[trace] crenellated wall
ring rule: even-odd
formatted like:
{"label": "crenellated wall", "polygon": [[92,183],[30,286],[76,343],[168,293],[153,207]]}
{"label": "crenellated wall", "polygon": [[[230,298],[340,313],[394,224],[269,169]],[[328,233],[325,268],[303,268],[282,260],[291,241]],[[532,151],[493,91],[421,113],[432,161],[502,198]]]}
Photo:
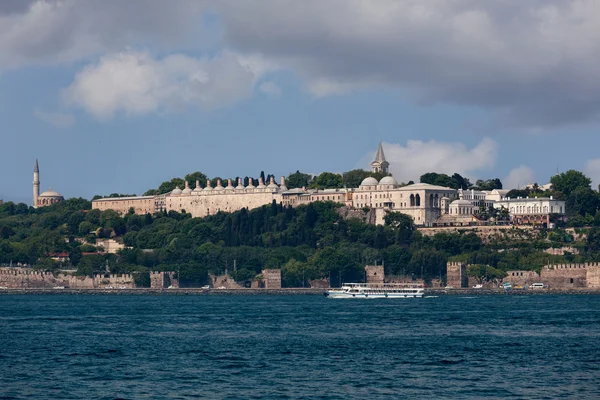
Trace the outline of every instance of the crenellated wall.
{"label": "crenellated wall", "polygon": [[503,280],[504,282],[508,282],[513,285],[521,285],[523,286],[533,284],[531,283],[541,282],[541,276],[535,271],[531,271],[515,270],[513,271],[507,271],[507,276]]}
{"label": "crenellated wall", "polygon": [[543,283],[547,284],[549,287],[558,288],[583,288],[587,287],[587,270],[588,264],[559,264],[557,265],[548,265],[543,267],[540,273],[540,277]]}
{"label": "crenellated wall", "polygon": [[[11,288],[47,288],[60,287],[80,289],[91,289],[96,288],[101,289],[136,288],[132,274],[106,274],[94,275],[94,277],[84,276],[78,276],[60,272],[55,274],[48,272],[37,271],[27,268],[0,268],[0,286]],[[167,287],[166,282],[171,286],[178,287],[178,281],[175,277],[175,272],[150,272],[151,288],[162,288]]]}
{"label": "crenellated wall", "polygon": [[456,288],[465,288],[469,285],[467,276],[466,271],[466,266],[464,263],[456,262],[447,262],[447,285]]}

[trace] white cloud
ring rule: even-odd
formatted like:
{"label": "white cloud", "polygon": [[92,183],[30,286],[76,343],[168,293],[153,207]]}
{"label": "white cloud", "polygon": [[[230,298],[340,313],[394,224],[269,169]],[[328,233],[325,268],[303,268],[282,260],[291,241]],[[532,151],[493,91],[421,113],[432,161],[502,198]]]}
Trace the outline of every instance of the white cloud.
{"label": "white cloud", "polygon": [[263,83],[259,85],[259,91],[268,96],[273,98],[277,98],[281,96],[282,92],[281,88],[275,83],[272,81],[268,81]]}
{"label": "white cloud", "polygon": [[169,56],[162,59],[156,59],[146,52],[130,52],[113,54],[102,57],[96,64],[89,65],[77,74],[73,82],[64,92],[67,102],[81,107],[97,118],[109,118],[119,111],[134,115],[165,110],[176,110],[194,106],[211,109],[232,104],[251,95],[257,80],[270,69],[260,57],[248,57],[229,52],[225,52],[213,58],[195,58],[179,54]]}
{"label": "white cloud", "polygon": [[58,128],[67,128],[73,126],[75,122],[75,118],[72,114],[55,112],[46,112],[39,109],[35,109],[33,114],[37,118],[46,123]]}
{"label": "white cloud", "polygon": [[519,167],[512,169],[506,177],[502,179],[503,187],[505,189],[519,189],[524,186],[531,183],[535,183],[535,175],[533,170],[529,167],[524,165],[520,165]]}
{"label": "white cloud", "polygon": [[600,158],[595,158],[597,159],[592,159],[587,161],[585,165],[584,171],[586,175],[592,179],[592,187],[594,188],[600,186]]}
{"label": "white cloud", "polygon": [[[433,172],[450,174],[457,173],[467,177],[474,172],[493,167],[497,156],[497,143],[491,139],[485,137],[476,145],[470,149],[462,143],[452,142],[409,140],[405,146],[398,144],[384,143],[384,152],[392,173],[399,182],[412,180],[418,182],[421,175],[428,172]],[[369,154],[369,160],[374,159],[375,153]]]}

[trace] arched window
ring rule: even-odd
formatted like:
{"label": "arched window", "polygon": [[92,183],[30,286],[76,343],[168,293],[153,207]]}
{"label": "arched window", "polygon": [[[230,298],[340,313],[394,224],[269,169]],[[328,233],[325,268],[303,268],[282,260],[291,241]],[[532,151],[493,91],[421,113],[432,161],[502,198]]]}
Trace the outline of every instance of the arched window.
{"label": "arched window", "polygon": [[415,197],[415,202],[417,207],[420,207],[420,196],[418,193]]}
{"label": "arched window", "polygon": [[433,194],[430,194],[429,205],[429,207],[434,207],[434,198]]}
{"label": "arched window", "polygon": [[410,196],[410,205],[411,207],[415,206],[415,197],[412,193]]}

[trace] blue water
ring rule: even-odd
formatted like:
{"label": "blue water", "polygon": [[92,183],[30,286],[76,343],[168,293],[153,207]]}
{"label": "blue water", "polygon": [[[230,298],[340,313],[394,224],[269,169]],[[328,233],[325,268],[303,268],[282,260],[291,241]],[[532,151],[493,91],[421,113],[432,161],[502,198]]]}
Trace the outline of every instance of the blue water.
{"label": "blue water", "polygon": [[0,399],[196,399],[291,398],[295,399],[462,398],[600,398],[600,296],[494,296],[383,300],[337,300],[316,296],[96,296],[79,295],[0,296]]}

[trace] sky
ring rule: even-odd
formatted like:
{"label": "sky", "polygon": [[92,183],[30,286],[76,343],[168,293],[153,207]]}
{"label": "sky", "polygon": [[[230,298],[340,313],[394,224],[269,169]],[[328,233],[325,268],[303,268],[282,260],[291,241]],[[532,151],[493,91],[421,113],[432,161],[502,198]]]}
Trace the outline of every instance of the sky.
{"label": "sky", "polygon": [[595,188],[600,182],[600,2],[589,0],[532,0],[525,2],[458,0],[222,0],[218,1],[74,0],[1,0],[0,13],[0,200],[31,203],[33,165],[39,159],[42,192],[50,187],[67,197],[85,197],[115,193],[142,193],[172,178],[199,170],[210,177],[259,176],[261,171],[281,177],[297,170],[308,173],[341,172],[356,168],[368,168],[381,141],[396,180],[408,182],[427,172],[459,173],[473,180],[499,177],[507,189],[534,182],[545,184],[555,172],[577,169],[592,177]]}

